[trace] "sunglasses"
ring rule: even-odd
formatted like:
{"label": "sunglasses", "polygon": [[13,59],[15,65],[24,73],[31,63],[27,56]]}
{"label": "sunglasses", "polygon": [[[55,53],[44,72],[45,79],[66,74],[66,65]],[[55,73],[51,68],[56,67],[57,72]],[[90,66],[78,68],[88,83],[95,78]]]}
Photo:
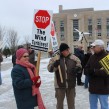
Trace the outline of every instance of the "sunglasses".
{"label": "sunglasses", "polygon": [[29,57],[29,55],[24,55],[26,56],[22,56],[25,58]]}

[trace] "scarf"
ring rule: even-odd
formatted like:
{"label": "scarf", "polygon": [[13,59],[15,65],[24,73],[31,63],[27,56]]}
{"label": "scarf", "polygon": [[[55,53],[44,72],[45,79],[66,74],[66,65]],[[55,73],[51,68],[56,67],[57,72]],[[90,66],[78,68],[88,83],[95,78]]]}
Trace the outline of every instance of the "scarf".
{"label": "scarf", "polygon": [[[29,62],[25,61],[27,62],[23,62],[21,61],[16,59],[16,64],[18,64],[24,67],[26,67],[31,79],[36,76],[36,69],[34,65]],[[32,85],[32,94],[33,96],[37,95],[38,107],[38,109],[46,109],[43,102],[39,88],[38,88],[34,85]]]}

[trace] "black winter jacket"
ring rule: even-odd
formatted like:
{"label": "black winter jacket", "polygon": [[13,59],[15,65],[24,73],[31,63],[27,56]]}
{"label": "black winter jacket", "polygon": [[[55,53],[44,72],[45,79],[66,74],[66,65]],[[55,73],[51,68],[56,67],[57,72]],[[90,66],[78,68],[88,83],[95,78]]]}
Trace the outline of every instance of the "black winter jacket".
{"label": "black winter jacket", "polygon": [[99,62],[102,58],[106,56],[108,54],[104,51],[102,51],[98,54],[95,54],[91,56],[86,66],[85,67],[85,71],[88,76],[89,74],[89,92],[93,94],[109,94],[109,75],[106,75],[108,74],[104,71],[106,70],[101,69],[102,67]]}

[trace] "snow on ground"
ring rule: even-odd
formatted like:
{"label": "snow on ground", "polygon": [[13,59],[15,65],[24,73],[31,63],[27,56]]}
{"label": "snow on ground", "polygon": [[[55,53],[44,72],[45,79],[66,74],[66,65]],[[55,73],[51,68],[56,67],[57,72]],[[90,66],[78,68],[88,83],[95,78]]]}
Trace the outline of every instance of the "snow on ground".
{"label": "snow on ground", "polygon": [[11,63],[12,61],[12,56],[7,57],[7,58],[3,56],[3,62],[0,64]]}
{"label": "snow on ground", "polygon": [[[4,59],[4,62],[2,64],[2,66],[3,68],[1,73],[2,75],[3,84],[0,87],[0,109],[17,109],[16,106],[16,105],[13,93],[11,76],[10,75],[12,67],[11,58]],[[54,75],[53,73],[49,73],[47,70],[47,65],[49,61],[49,59],[43,59],[41,60],[40,69],[40,74],[42,82],[40,89],[44,103],[47,109],[56,109],[56,101],[55,97],[54,82]],[[76,109],[89,109],[88,92],[88,91],[86,88],[85,90],[83,86],[77,86],[76,89]],[[64,109],[68,109],[67,107],[67,103],[65,98],[64,105]],[[82,80],[84,80],[84,76],[83,75]],[[11,66],[9,69],[8,66],[9,66],[11,65]],[[4,66],[6,67],[3,67]]]}

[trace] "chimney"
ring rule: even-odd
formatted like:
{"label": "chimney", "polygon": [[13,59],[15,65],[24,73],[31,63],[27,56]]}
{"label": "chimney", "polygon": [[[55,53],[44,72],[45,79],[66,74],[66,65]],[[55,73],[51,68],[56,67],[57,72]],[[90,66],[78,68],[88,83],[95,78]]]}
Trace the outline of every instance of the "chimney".
{"label": "chimney", "polygon": [[59,13],[63,10],[63,6],[61,5],[59,5]]}

